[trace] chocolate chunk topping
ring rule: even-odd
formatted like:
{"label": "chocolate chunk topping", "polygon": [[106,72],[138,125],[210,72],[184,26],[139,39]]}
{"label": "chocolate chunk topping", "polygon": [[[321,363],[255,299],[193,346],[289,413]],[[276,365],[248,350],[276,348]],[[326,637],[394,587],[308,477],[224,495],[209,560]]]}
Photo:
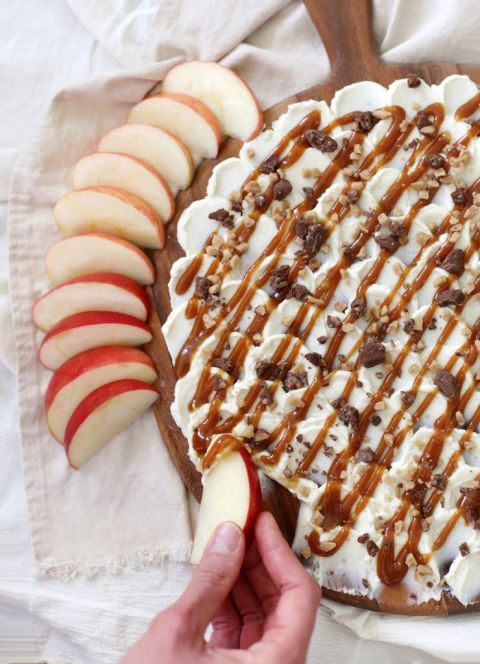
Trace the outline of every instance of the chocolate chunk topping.
{"label": "chocolate chunk topping", "polygon": [[453,249],[447,257],[443,261],[441,264],[442,268],[451,274],[461,274],[463,270],[464,265],[465,255],[464,251],[460,249]]}
{"label": "chocolate chunk topping", "polygon": [[328,337],[323,335],[317,338],[318,343],[321,345],[325,344],[328,339]]}
{"label": "chocolate chunk topping", "polygon": [[209,291],[210,283],[206,277],[196,277],[195,284],[194,295],[203,299],[207,299],[209,295]]}
{"label": "chocolate chunk topping", "polygon": [[351,426],[354,430],[358,425],[360,417],[359,412],[356,408],[348,405],[343,405],[339,411],[339,418],[341,422],[347,426]]}
{"label": "chocolate chunk topping", "polygon": [[393,253],[398,249],[399,245],[399,240],[395,235],[391,234],[392,235],[376,235],[374,238],[377,243],[381,248]]}
{"label": "chocolate chunk topping", "polygon": [[336,317],[329,315],[327,315],[327,321],[326,323],[328,327],[332,328],[336,328],[340,326],[341,324],[341,320]]}
{"label": "chocolate chunk topping", "polygon": [[255,199],[255,203],[256,207],[263,208],[265,207],[268,201],[267,195],[263,194],[259,194]]}
{"label": "chocolate chunk topping", "polygon": [[446,477],[441,474],[434,474],[431,480],[431,486],[436,489],[440,491],[444,491],[446,489],[447,481]]}
{"label": "chocolate chunk topping", "polygon": [[466,189],[464,188],[459,188],[457,189],[451,193],[451,197],[454,203],[462,206],[466,205],[468,198],[468,194]]}
{"label": "chocolate chunk topping", "polygon": [[292,390],[303,388],[307,385],[307,376],[305,372],[300,374],[294,373],[289,371],[283,381],[283,387],[286,393]]}
{"label": "chocolate chunk topping", "polygon": [[389,225],[391,232],[395,237],[400,239],[405,238],[408,234],[408,230],[404,225],[399,222],[393,221],[391,221]]}
{"label": "chocolate chunk topping", "polygon": [[309,129],[304,134],[305,138],[311,147],[318,149],[322,152],[327,153],[334,152],[338,146],[337,141],[332,138],[326,134],[317,130]]}
{"label": "chocolate chunk topping", "polygon": [[310,224],[309,223],[306,219],[302,218],[301,218],[296,221],[295,228],[295,234],[299,237],[303,239],[305,239],[307,235]]}
{"label": "chocolate chunk topping", "polygon": [[359,457],[361,461],[366,463],[370,463],[374,460],[375,456],[375,454],[373,450],[369,447],[365,447],[359,451]]}
{"label": "chocolate chunk topping", "polygon": [[369,368],[382,364],[385,360],[385,348],[383,344],[379,342],[366,342],[360,352],[360,360],[364,367]]}
{"label": "chocolate chunk topping", "polygon": [[305,196],[307,199],[311,199],[316,198],[315,196],[315,192],[313,187],[302,187],[302,191],[304,192]]}
{"label": "chocolate chunk topping", "polygon": [[242,202],[240,201],[230,201],[232,210],[236,212],[242,212]]}
{"label": "chocolate chunk topping", "polygon": [[346,399],[342,397],[338,397],[338,398],[331,402],[332,407],[337,410],[338,410],[343,406],[347,404],[347,403]]}
{"label": "chocolate chunk topping", "polygon": [[357,190],[352,190],[354,189],[347,191],[347,197],[348,201],[350,204],[354,204],[358,202],[360,198],[361,193]]}
{"label": "chocolate chunk topping", "polygon": [[275,363],[263,360],[257,362],[255,369],[258,377],[267,380],[271,380],[275,379],[275,375],[277,370],[277,366]]}
{"label": "chocolate chunk topping", "polygon": [[287,375],[290,369],[290,366],[288,362],[284,360],[281,360],[276,367],[275,378],[278,378],[283,381]]}
{"label": "chocolate chunk topping", "polygon": [[434,299],[437,304],[441,307],[452,305],[456,306],[462,304],[465,299],[465,294],[461,290],[457,289],[447,289],[436,293]]}
{"label": "chocolate chunk topping", "polygon": [[462,557],[464,557],[468,555],[470,553],[470,549],[467,543],[465,542],[464,542],[459,545],[459,550]]}
{"label": "chocolate chunk topping", "polygon": [[326,238],[326,233],[324,228],[322,224],[317,223],[315,224],[310,224],[307,231],[304,241],[304,248],[307,253],[311,255],[315,255],[320,249]]}
{"label": "chocolate chunk topping", "polygon": [[379,548],[373,540],[369,540],[366,545],[367,551],[367,552],[371,557],[375,557],[378,553],[379,552]]}
{"label": "chocolate chunk topping", "polygon": [[351,314],[356,320],[365,314],[367,307],[366,299],[362,296],[356,298],[351,302],[350,306]]}
{"label": "chocolate chunk topping", "polygon": [[222,222],[225,218],[229,216],[229,212],[225,209],[221,208],[213,212],[208,215],[208,218],[211,219]]}
{"label": "chocolate chunk topping", "polygon": [[404,322],[403,326],[403,330],[408,334],[410,334],[414,328],[415,323],[413,319],[408,319]]}
{"label": "chocolate chunk topping", "polygon": [[292,186],[289,180],[285,179],[279,179],[273,186],[273,196],[275,200],[281,200],[285,199],[292,190]]}
{"label": "chocolate chunk topping", "polygon": [[313,365],[317,367],[324,367],[324,361],[322,355],[316,352],[305,353],[305,358]]}
{"label": "chocolate chunk topping", "polygon": [[415,88],[421,85],[421,79],[415,75],[411,75],[413,76],[409,76],[407,80],[407,84],[409,88]]}
{"label": "chocolate chunk topping", "polygon": [[424,507],[424,503],[426,492],[426,487],[421,485],[416,485],[413,489],[409,490],[408,493],[410,500],[412,504],[422,515],[422,516],[426,516]]}
{"label": "chocolate chunk topping", "polygon": [[272,404],[274,400],[273,394],[272,393],[268,387],[264,385],[261,389],[259,395],[259,399],[263,404],[268,405]]}
{"label": "chocolate chunk topping", "polygon": [[435,154],[429,154],[427,157],[427,161],[430,166],[435,169],[439,169],[443,167],[445,164],[445,159],[442,154],[437,153]]}
{"label": "chocolate chunk topping", "polygon": [[306,301],[307,297],[311,294],[308,288],[303,285],[296,283],[291,290],[291,295],[297,300],[302,302]]}
{"label": "chocolate chunk topping", "polygon": [[290,268],[288,265],[282,265],[272,271],[272,275],[270,279],[269,284],[273,292],[272,296],[275,300],[280,301],[284,300],[288,293],[290,286],[288,279]]}
{"label": "chocolate chunk topping", "polygon": [[223,370],[227,372],[227,373],[231,373],[233,370],[234,366],[232,360],[226,358],[222,358],[220,357],[218,358],[213,358],[212,361],[212,366]]}
{"label": "chocolate chunk topping", "polygon": [[382,421],[381,417],[377,414],[373,414],[370,418],[370,423],[374,426],[378,426]]}
{"label": "chocolate chunk topping", "polygon": [[355,130],[365,133],[368,133],[373,127],[375,123],[375,119],[373,115],[370,111],[364,111],[366,112],[355,113],[354,120],[354,126]]}
{"label": "chocolate chunk topping", "polygon": [[405,405],[410,406],[415,400],[415,396],[412,392],[406,391],[401,391],[401,400]]}
{"label": "chocolate chunk topping", "polygon": [[432,125],[432,122],[429,117],[427,112],[423,110],[419,110],[417,114],[417,126],[419,129]]}
{"label": "chocolate chunk topping", "polygon": [[357,538],[357,541],[362,544],[365,544],[369,539],[369,535],[368,533],[364,533]]}
{"label": "chocolate chunk topping", "polygon": [[443,395],[448,399],[452,399],[456,397],[458,389],[457,381],[454,375],[449,372],[445,370],[441,370],[436,373],[434,380],[434,383],[438,388]]}
{"label": "chocolate chunk topping", "polygon": [[269,174],[275,171],[278,167],[280,162],[277,156],[273,155],[268,158],[261,164],[259,168],[260,172],[265,174]]}

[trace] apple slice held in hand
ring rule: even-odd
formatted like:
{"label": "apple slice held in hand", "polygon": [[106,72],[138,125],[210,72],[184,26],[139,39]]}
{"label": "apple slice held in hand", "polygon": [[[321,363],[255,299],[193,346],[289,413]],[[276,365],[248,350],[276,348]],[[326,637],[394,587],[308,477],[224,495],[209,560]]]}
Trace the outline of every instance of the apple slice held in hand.
{"label": "apple slice held in hand", "polygon": [[44,339],[39,350],[39,361],[46,368],[56,370],[72,357],[84,351],[102,346],[114,345],[119,346],[139,346],[147,343],[153,338],[149,327],[143,322],[131,316],[122,313],[89,311],[67,317],[51,329]]}
{"label": "apple slice held in hand", "polygon": [[145,201],[159,216],[166,223],[171,219],[175,210],[175,202],[169,186],[163,177],[149,164],[135,157],[124,154],[108,152],[96,152],[87,155],[78,161],[73,170],[72,176],[74,189],[80,189],[97,186],[108,186],[121,189],[130,192]]}
{"label": "apple slice held in hand", "polygon": [[132,124],[120,125],[109,131],[100,141],[98,145],[98,152],[116,152],[130,155],[148,163],[166,180],[174,196],[181,190],[186,189],[192,180],[194,169],[192,157],[187,147],[175,137],[162,129],[144,124]]}
{"label": "apple slice held in hand", "polygon": [[38,300],[33,309],[33,320],[36,326],[45,331],[49,331],[64,318],[79,313],[87,311],[107,311],[122,313],[132,316],[144,321],[148,318],[151,308],[150,300],[146,291],[133,280],[123,275],[112,273],[98,273],[74,278],[52,289]]}
{"label": "apple slice held in hand", "polygon": [[222,137],[222,129],[216,117],[208,107],[199,100],[187,95],[177,94],[160,94],[144,99],[131,109],[127,122],[131,123],[146,124],[158,127],[167,131],[184,143],[189,149],[195,163],[197,164],[204,158],[216,158]]}
{"label": "apple slice held in hand", "polygon": [[139,246],[156,249],[164,247],[165,241],[165,235],[163,221],[153,209],[137,196],[127,191],[113,187],[100,186],[81,189],[70,192],[63,196],[57,203],[54,209],[54,218],[61,233],[64,237],[91,232],[100,232],[109,233],[122,238]]}
{"label": "apple slice held in hand", "polygon": [[262,508],[262,500],[261,487],[257,467],[245,449],[241,448],[227,453],[221,457],[205,477],[202,498],[191,558],[192,564],[198,564],[210,537],[218,525],[224,521],[230,521],[236,523],[244,532],[247,542],[251,538],[255,521]]}
{"label": "apple slice held in hand", "polygon": [[45,260],[46,271],[50,281],[54,285],[58,285],[75,278],[102,272],[108,272],[126,276],[143,285],[148,285],[153,283],[155,275],[153,264],[144,252],[130,242],[109,234],[101,233],[87,233],[65,238],[53,244],[48,251]]}
{"label": "apple slice held in hand", "polygon": [[54,374],[47,389],[45,400],[45,407],[48,426],[52,434],[61,444],[64,440],[65,429],[72,414],[83,399],[90,393],[101,386],[118,380],[131,379],[139,380],[149,384],[153,383],[157,379],[157,374],[154,364],[147,354],[138,349],[125,346],[103,346],[80,353],[63,364]]}
{"label": "apple slice held in hand", "polygon": [[141,380],[125,379],[112,382],[99,387],[85,397],[79,404],[71,416],[65,431],[65,440],[64,444],[69,462],[75,469],[79,469],[148,409],[157,400],[159,395],[156,389]]}
{"label": "apple slice held in hand", "polygon": [[162,92],[170,94],[182,94],[189,95],[200,100],[213,112],[220,122],[224,134],[246,141],[255,137],[262,129],[264,122],[263,114],[253,93],[245,81],[229,68],[214,62],[191,61],[182,63],[172,68],[167,74],[162,85]]}

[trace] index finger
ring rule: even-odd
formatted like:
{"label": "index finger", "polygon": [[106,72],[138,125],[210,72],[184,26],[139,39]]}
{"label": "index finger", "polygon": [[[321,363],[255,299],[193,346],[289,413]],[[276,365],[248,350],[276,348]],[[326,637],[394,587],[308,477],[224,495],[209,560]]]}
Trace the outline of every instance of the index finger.
{"label": "index finger", "polygon": [[274,519],[270,513],[265,512],[261,514],[256,523],[256,536],[258,549],[266,570],[279,591],[280,596],[275,609],[268,617],[265,627],[262,643],[274,643],[282,647],[297,645],[300,651],[306,652],[314,625],[317,610],[321,596],[321,591],[318,585],[305,570],[283,537]]}

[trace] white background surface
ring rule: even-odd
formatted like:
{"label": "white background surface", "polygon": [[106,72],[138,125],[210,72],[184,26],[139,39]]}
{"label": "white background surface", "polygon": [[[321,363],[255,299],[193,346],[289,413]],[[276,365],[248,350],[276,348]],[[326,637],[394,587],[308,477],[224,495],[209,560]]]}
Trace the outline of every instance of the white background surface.
{"label": "white background surface", "polygon": [[[35,580],[23,486],[15,396],[15,364],[7,302],[6,217],[9,180],[16,154],[29,143],[37,121],[57,91],[89,77],[189,51],[198,25],[191,24],[173,49],[157,36],[169,28],[155,13],[155,8],[169,6],[174,15],[181,5],[188,22],[188,2],[141,2],[146,10],[143,19],[123,20],[136,4],[133,0],[114,0],[115,12],[109,0],[70,0],[76,15],[64,0],[20,0],[0,4],[0,662],[34,662],[46,657],[49,663],[114,664],[122,648],[146,625],[154,610],[159,610],[171,603],[188,581],[188,565],[173,563],[120,576],[70,582]],[[247,37],[249,41],[227,57],[248,78],[264,106],[321,80],[328,70],[323,50],[299,2],[263,2],[264,11],[251,24],[243,2],[245,21],[231,21],[238,31],[237,42]],[[381,38],[381,48],[393,60],[411,59],[412,53],[423,59],[445,59],[480,62],[480,42],[476,35],[479,26],[480,8],[478,1],[384,1],[377,4],[377,32]],[[324,610],[320,614],[311,649],[311,662],[396,663],[433,664],[441,660],[416,650],[359,639],[349,630],[332,622]],[[228,46],[219,32],[210,32],[198,46],[197,56],[215,58],[225,55]],[[405,621],[405,643],[417,623]],[[280,14],[261,27],[268,17],[284,5]],[[123,636],[112,648],[111,634]],[[295,33],[295,44],[288,40]],[[153,30],[158,39],[150,39]]]}

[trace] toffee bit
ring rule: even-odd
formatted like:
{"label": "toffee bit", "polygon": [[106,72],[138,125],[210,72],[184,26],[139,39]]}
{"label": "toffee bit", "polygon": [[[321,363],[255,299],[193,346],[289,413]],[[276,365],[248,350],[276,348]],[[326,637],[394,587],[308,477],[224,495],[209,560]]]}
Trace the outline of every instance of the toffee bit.
{"label": "toffee bit", "polygon": [[283,387],[285,392],[289,392],[292,390],[300,389],[304,387],[308,384],[306,371],[300,374],[289,371],[286,376],[283,380]]}
{"label": "toffee bit", "polygon": [[441,262],[440,267],[446,271],[451,274],[455,274],[459,275],[463,272],[465,257],[465,252],[460,249],[453,249],[445,259]]}
{"label": "toffee bit", "polygon": [[273,186],[272,190],[274,199],[280,201],[284,199],[291,193],[292,189],[292,185],[289,180],[285,179],[279,179]]}
{"label": "toffee bit", "polygon": [[349,204],[355,204],[359,201],[360,197],[360,192],[357,190],[352,189],[347,192],[347,199]]}
{"label": "toffee bit", "polygon": [[459,289],[446,289],[448,290],[439,291],[435,294],[434,299],[438,306],[443,307],[451,305],[457,306],[463,303],[465,299],[465,294]]}
{"label": "toffee bit", "polygon": [[370,132],[373,127],[375,123],[375,118],[370,111],[361,112],[355,113],[354,118],[354,129],[359,132],[366,133]]}
{"label": "toffee bit", "polygon": [[362,348],[359,354],[360,360],[364,367],[369,368],[376,366],[385,362],[385,348],[383,344],[379,342],[366,342]]}
{"label": "toffee bit", "polygon": [[263,162],[259,167],[260,172],[265,174],[269,174],[275,171],[278,167],[280,162],[278,158],[274,155],[272,155]]}
{"label": "toffee bit", "polygon": [[392,234],[390,235],[377,235],[374,237],[375,241],[381,248],[393,253],[397,250],[400,244],[398,239],[399,238]]}
{"label": "toffee bit", "polygon": [[451,197],[454,203],[457,205],[465,206],[468,200],[468,194],[466,189],[464,188],[459,188],[457,189],[451,193]]}
{"label": "toffee bit", "polygon": [[219,357],[217,358],[213,358],[212,361],[212,366],[223,370],[230,374],[233,370],[234,366],[233,361],[227,358],[223,358]]}
{"label": "toffee bit", "polygon": [[361,296],[354,299],[350,304],[351,315],[355,320],[361,317],[366,313],[367,305],[365,297]]}
{"label": "toffee bit", "polygon": [[458,391],[458,387],[456,379],[454,375],[449,372],[445,370],[440,370],[435,376],[433,383],[438,387],[439,391],[448,399],[452,399],[456,397]]}
{"label": "toffee bit", "polygon": [[420,78],[415,75],[411,75],[413,76],[409,76],[407,80],[407,84],[409,88],[416,88],[420,86],[422,82]]}
{"label": "toffee bit", "polygon": [[305,353],[305,358],[313,365],[317,367],[324,368],[325,365],[324,362],[322,355],[316,352]]}
{"label": "toffee bit", "polygon": [[324,133],[314,129],[310,129],[305,132],[304,136],[309,145],[314,148],[326,153],[334,152],[338,148],[338,144],[336,140]]}

